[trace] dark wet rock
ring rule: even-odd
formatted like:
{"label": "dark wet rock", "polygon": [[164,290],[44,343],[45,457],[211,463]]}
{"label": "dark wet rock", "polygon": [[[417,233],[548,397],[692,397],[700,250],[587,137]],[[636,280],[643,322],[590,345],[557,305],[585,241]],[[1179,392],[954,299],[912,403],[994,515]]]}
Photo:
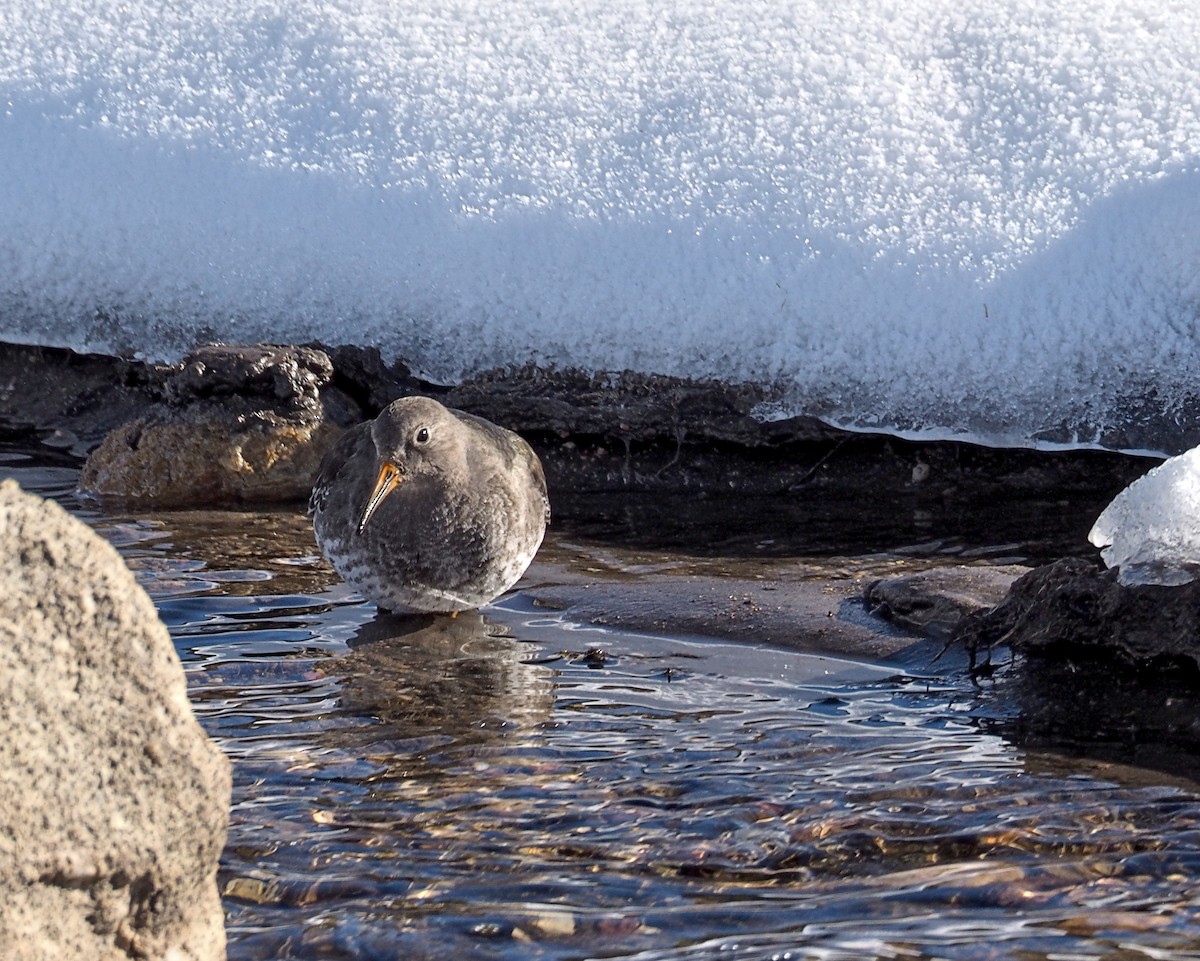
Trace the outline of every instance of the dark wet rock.
{"label": "dark wet rock", "polygon": [[1160,767],[1169,755],[1164,746],[1175,745],[1174,766],[1179,764],[1178,748],[1200,749],[1200,584],[1177,588],[1120,586],[1114,572],[1101,569],[1093,560],[1065,559],[1034,569],[1015,567],[948,567],[872,582],[863,593],[869,609],[899,625],[939,639],[949,638],[948,650],[967,657],[966,669],[978,678],[989,677],[995,682],[982,689],[986,705],[980,718],[994,717],[993,730],[1020,744],[1064,746],[1102,758]]}
{"label": "dark wet rock", "polygon": [[811,416],[775,422],[755,418],[753,410],[772,396],[768,390],[754,385],[687,379],[630,372],[598,374],[527,367],[521,369],[485,372],[446,392],[443,403],[473,412],[487,410],[490,416],[520,424],[522,429],[533,432],[603,436],[639,441],[670,438],[683,445],[690,434],[711,442],[727,442],[749,447],[799,440],[827,440],[842,434]]}
{"label": "dark wet rock", "polygon": [[140,415],[160,395],[166,367],[96,354],[82,354],[64,349],[0,343],[0,420],[8,425],[34,429],[52,445],[70,450],[83,457],[107,432]]}
{"label": "dark wet rock", "polygon": [[[812,416],[772,422],[754,416],[755,407],[771,398],[771,392],[759,386],[624,372],[596,373],[528,368],[483,373],[441,395],[442,402],[489,418],[526,435],[541,457],[552,489],[661,491],[685,489],[700,491],[784,492],[811,480],[834,448],[848,437]],[[896,477],[908,477],[910,466],[898,468]]]}
{"label": "dark wet rock", "polygon": [[455,386],[437,385],[414,377],[404,363],[386,364],[375,349],[316,345],[333,360],[335,385],[361,405],[364,417],[375,417],[383,407],[401,395],[416,393],[436,398],[444,404],[479,415],[520,432],[553,436],[602,438],[622,449],[632,445],[663,441],[677,450],[690,440],[753,447],[798,441],[827,441],[845,435],[814,417],[800,417],[779,421],[765,421],[753,415],[756,407],[773,396],[770,390],[754,385],[643,374],[637,372],[597,373],[530,366],[484,371]]}
{"label": "dark wet rock", "polygon": [[281,416],[296,415],[318,418],[322,416],[320,389],[331,381],[334,369],[330,358],[322,351],[306,347],[285,347],[269,345],[207,345],[187,355],[178,370],[166,379],[163,390],[164,398],[170,406],[183,407],[216,399],[251,417],[260,416],[265,411]]}
{"label": "dark wet rock", "polygon": [[398,397],[414,394],[436,396],[443,390],[414,376],[406,365],[401,362],[389,364],[384,361],[377,349],[347,345],[331,347],[315,344],[310,346],[322,351],[331,361],[333,369],[332,385],[357,407],[357,420],[373,418],[385,407]]}
{"label": "dark wet rock", "polygon": [[210,961],[225,957],[223,917],[216,881],[218,859],[224,843],[231,792],[229,763],[198,725],[188,701],[184,674],[172,643],[151,602],[113,548],[54,503],[23,493],[14,481],[0,483],[0,806],[0,939],[6,959],[166,959]]}
{"label": "dark wet rock", "polygon": [[971,650],[972,670],[979,676],[992,676],[987,695],[997,711],[996,731],[1020,744],[1067,746],[1090,755],[1181,772],[1181,747],[1195,755],[1191,767],[1200,772],[1200,584],[1171,587],[1119,585],[1115,571],[1102,570],[1095,562],[1067,558],[1034,569],[1017,580],[999,606],[968,615],[957,628],[951,643]]}
{"label": "dark wet rock", "polygon": [[[813,462],[843,433],[810,416],[768,423],[753,416],[754,408],[769,397],[771,392],[753,385],[694,380],[629,372],[601,373],[527,367],[483,372],[456,386],[440,386],[414,378],[403,364],[385,365],[376,352],[344,347],[324,348],[334,360],[336,388],[360,404],[364,417],[372,417],[398,395],[419,393],[524,434],[542,458],[551,486],[563,490],[667,490],[683,488],[722,490],[783,490],[807,479]],[[772,453],[781,444],[817,444],[817,451],[781,458]],[[763,460],[773,461],[773,469],[763,472]]]}
{"label": "dark wet rock", "polygon": [[1095,563],[1077,559],[1065,559],[1034,569],[1016,581],[1001,605],[966,619],[956,633],[956,641],[982,649],[1004,644],[1015,652],[1044,661],[1077,658],[1105,658],[1127,667],[1184,666],[1191,670],[1200,669],[1200,581],[1179,587],[1142,586],[1124,587],[1117,582],[1117,571],[1104,570]]}
{"label": "dark wet rock", "polygon": [[154,507],[202,506],[303,500],[307,497],[322,457],[344,429],[327,416],[321,389],[330,382],[333,367],[324,353],[308,348],[259,347],[204,347],[192,353],[162,384],[162,402],[152,405],[143,415],[109,432],[87,459],[80,477],[80,490],[98,499]]}
{"label": "dark wet rock", "polygon": [[937,568],[871,582],[864,591],[864,600],[870,612],[908,630],[938,639],[948,638],[966,615],[993,608],[1003,601],[1014,582],[1030,569],[1018,566],[954,566]]}

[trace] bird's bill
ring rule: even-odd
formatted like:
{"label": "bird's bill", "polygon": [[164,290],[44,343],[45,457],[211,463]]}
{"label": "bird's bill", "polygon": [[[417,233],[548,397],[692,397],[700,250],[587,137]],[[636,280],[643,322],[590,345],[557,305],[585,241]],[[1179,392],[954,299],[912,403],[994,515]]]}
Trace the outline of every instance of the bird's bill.
{"label": "bird's bill", "polygon": [[362,513],[356,532],[361,535],[371,517],[382,502],[400,483],[402,479],[402,474],[399,468],[393,463],[389,461],[384,461],[381,466],[375,486]]}

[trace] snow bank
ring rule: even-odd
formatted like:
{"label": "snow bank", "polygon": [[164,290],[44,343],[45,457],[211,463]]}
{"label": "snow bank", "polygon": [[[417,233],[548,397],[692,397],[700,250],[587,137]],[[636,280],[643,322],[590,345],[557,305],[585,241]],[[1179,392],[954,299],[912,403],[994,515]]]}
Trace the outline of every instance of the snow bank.
{"label": "snow bank", "polygon": [[762,416],[814,413],[845,426],[1009,444],[1093,444],[1178,451],[1200,422],[1190,407],[1200,388],[1200,5],[1182,2],[920,0],[841,3],[545,0],[338,0],[10,0],[0,7],[0,338],[171,358],[205,339],[372,343],[433,379],[452,380],[484,367],[531,362],[777,383],[782,395]]}

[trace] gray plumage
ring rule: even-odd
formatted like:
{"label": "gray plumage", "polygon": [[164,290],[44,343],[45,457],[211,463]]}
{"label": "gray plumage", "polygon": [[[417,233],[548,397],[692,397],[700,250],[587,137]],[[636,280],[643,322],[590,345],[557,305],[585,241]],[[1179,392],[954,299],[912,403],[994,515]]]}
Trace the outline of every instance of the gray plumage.
{"label": "gray plumage", "polygon": [[375,419],[348,430],[324,457],[310,500],[315,535],[320,548],[346,582],[380,607],[395,612],[451,612],[474,608],[490,602],[514,585],[529,565],[542,540],[550,512],[542,464],[527,443],[516,434],[487,421],[420,396],[394,401]]}

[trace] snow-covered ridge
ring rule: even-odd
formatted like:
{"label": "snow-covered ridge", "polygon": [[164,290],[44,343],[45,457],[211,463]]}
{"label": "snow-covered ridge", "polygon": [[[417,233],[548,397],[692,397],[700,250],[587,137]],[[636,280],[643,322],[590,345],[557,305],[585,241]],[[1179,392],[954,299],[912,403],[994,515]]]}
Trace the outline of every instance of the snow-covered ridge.
{"label": "snow-covered ridge", "polygon": [[774,415],[812,411],[844,425],[1006,444],[1098,442],[1176,451],[1196,440],[1172,429],[1200,424],[1189,404],[1200,391],[1200,6],[1192,2],[1062,2],[677,2],[287,0],[12,0],[0,6],[0,338],[173,357],[203,339],[373,343],[432,377],[451,380],[483,367],[530,362],[779,383],[786,391]]}

